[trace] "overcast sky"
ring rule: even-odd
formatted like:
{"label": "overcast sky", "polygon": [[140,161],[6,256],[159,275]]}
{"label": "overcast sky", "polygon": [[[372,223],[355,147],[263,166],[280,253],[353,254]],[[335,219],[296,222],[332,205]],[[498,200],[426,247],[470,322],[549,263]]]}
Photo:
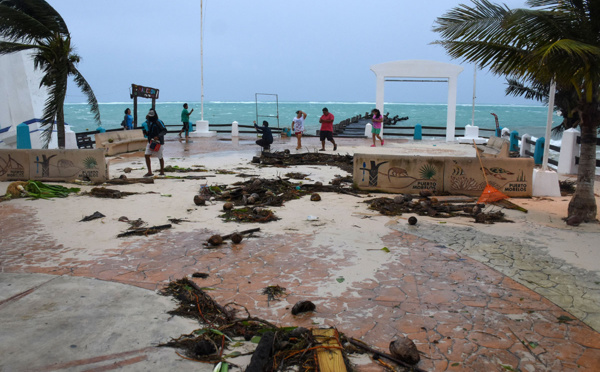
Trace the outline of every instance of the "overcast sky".
{"label": "overcast sky", "polygon": [[[306,0],[299,1],[277,0],[204,0],[204,81],[205,101],[254,101],[256,93],[277,93],[280,101],[326,101],[375,102],[375,76],[369,66],[390,61],[420,59],[460,64],[459,60],[451,60],[440,46],[431,45],[439,36],[431,31],[435,19],[461,2],[450,0]],[[76,51],[82,58],[79,68],[90,84],[100,102],[128,102],[130,83],[160,88],[160,102],[200,101],[201,72],[200,65],[200,0],[48,0],[63,17],[70,30]],[[446,103],[447,83],[386,83],[386,102]],[[484,71],[477,71],[477,103],[504,104],[538,104],[533,101],[504,96],[505,80]],[[471,103],[473,92],[473,65],[461,64],[465,69],[458,79],[458,103]],[[72,83],[68,92],[68,102],[85,102],[83,96]],[[524,1],[506,0],[505,4],[512,8],[524,7]]]}

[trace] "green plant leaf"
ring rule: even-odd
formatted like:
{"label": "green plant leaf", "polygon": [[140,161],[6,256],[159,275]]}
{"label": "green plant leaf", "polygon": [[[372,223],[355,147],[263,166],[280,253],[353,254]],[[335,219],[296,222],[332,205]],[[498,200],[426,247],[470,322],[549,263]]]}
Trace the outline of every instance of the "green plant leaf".
{"label": "green plant leaf", "polygon": [[389,253],[390,251],[388,247],[383,247],[381,250],[385,252]]}
{"label": "green plant leaf", "polygon": [[336,277],[336,281],[339,283],[341,283],[345,281],[345,278],[341,276],[337,278]]}
{"label": "green plant leaf", "polygon": [[234,351],[231,353],[223,356],[223,358],[234,358],[241,355],[242,353],[238,351]]}
{"label": "green plant leaf", "polygon": [[261,338],[261,336],[255,336],[250,340],[253,344],[254,343],[258,344],[260,342]]}

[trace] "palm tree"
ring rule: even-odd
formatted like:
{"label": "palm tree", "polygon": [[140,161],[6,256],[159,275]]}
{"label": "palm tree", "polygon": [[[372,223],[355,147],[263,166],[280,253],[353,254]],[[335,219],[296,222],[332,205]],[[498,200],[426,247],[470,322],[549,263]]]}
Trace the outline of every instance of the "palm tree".
{"label": "palm tree", "polygon": [[591,221],[596,220],[597,208],[594,196],[594,183],[596,164],[596,134],[600,119],[600,2],[596,0],[530,0],[526,2],[530,9],[510,9],[504,5],[494,4],[487,0],[473,0],[473,6],[460,5],[436,20],[434,31],[440,33],[442,40],[436,42],[444,47],[450,56],[488,68],[495,74],[527,81],[536,81],[548,86],[553,79],[559,87],[571,87],[577,98],[576,109],[580,119],[581,137],[581,149],[576,191],[568,206],[568,220]]}
{"label": "palm tree", "polygon": [[44,128],[43,136],[47,147],[56,124],[58,144],[59,148],[65,148],[64,107],[68,80],[71,76],[77,85],[86,96],[96,122],[100,125],[100,115],[97,100],[91,88],[76,66],[80,61],[80,57],[74,53],[71,43],[71,36],[66,24],[60,15],[45,0],[0,0],[0,55],[8,54],[22,51],[30,51],[33,59],[35,68],[40,70],[44,73],[39,86],[48,88],[48,96],[45,103],[42,121]]}
{"label": "palm tree", "polygon": [[[580,123],[579,115],[576,109],[578,102],[577,91],[569,87],[557,87],[554,106],[555,110],[558,110],[563,119],[561,123],[552,129],[552,135],[557,136],[562,135],[563,131],[572,128],[578,127]],[[527,99],[537,100],[547,105],[549,102],[550,87],[546,84],[536,81],[527,82],[517,79],[507,78],[507,87],[505,91],[506,95],[521,96]]]}

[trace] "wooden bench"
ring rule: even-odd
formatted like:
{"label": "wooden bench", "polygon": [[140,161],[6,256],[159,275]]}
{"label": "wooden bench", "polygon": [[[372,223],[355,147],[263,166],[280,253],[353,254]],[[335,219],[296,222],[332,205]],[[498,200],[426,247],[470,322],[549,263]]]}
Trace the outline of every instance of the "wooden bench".
{"label": "wooden bench", "polygon": [[122,153],[144,150],[148,142],[147,138],[145,138],[141,129],[134,129],[132,130],[114,131],[110,132],[98,133],[95,134],[95,140],[96,148],[102,148],[106,149],[106,154],[110,156]]}
{"label": "wooden bench", "polygon": [[509,157],[509,147],[510,143],[508,140],[495,136],[491,136],[486,145],[477,145],[477,149],[481,156],[488,157]]}

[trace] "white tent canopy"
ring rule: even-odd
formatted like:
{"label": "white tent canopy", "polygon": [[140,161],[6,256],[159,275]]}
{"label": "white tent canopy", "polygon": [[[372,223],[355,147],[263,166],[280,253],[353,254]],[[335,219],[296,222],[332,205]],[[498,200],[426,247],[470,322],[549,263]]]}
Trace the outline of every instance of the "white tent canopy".
{"label": "white tent canopy", "polygon": [[406,78],[410,79],[421,78],[434,79],[436,78],[447,79],[448,85],[447,119],[446,130],[446,141],[455,141],[455,132],[457,89],[457,80],[458,76],[464,69],[463,67],[446,63],[426,60],[407,60],[403,61],[395,61],[372,65],[370,69],[376,74],[376,106],[383,114],[384,110],[384,85],[387,78]]}

